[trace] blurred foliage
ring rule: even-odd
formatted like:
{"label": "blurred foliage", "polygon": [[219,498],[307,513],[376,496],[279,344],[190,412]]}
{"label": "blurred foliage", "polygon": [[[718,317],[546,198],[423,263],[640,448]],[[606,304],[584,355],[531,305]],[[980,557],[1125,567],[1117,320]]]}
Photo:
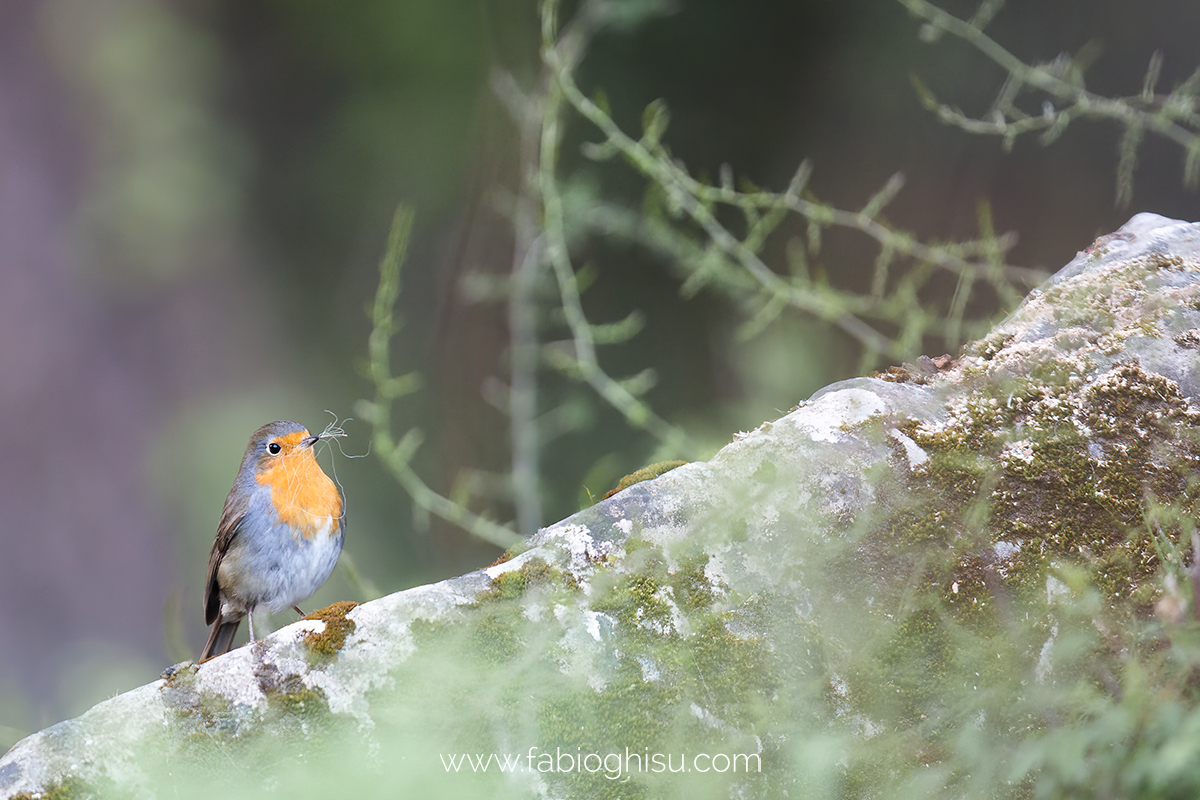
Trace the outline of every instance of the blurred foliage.
{"label": "blurred foliage", "polygon": [[[1121,126],[1116,173],[1116,203],[1127,207],[1133,196],[1133,181],[1138,152],[1145,134],[1149,132],[1173,142],[1184,151],[1183,183],[1194,188],[1200,178],[1200,113],[1196,113],[1200,92],[1200,67],[1167,94],[1158,93],[1157,88],[1163,66],[1163,52],[1157,49],[1150,58],[1140,94],[1108,98],[1085,89],[1085,73],[1099,53],[1094,42],[1073,56],[1063,53],[1049,63],[1027,65],[982,32],[1003,5],[1002,0],[983,2],[970,20],[960,20],[924,0],[900,0],[913,14],[928,21],[920,35],[929,42],[947,33],[963,39],[1004,69],[1007,77],[990,109],[980,118],[971,118],[958,109],[938,102],[918,79],[915,84],[924,104],[944,121],[968,133],[997,136],[1003,140],[1004,149],[1009,152],[1020,135],[1041,131],[1039,141],[1046,146],[1064,134],[1073,119],[1112,121]],[[1032,104],[1042,101],[1034,114],[1022,109],[1017,100],[1024,94],[1033,94]]]}
{"label": "blurred foliage", "polygon": [[505,549],[521,541],[512,531],[474,514],[462,504],[443,497],[430,489],[414,470],[411,461],[423,438],[419,428],[410,428],[397,440],[391,426],[392,405],[396,400],[414,392],[420,387],[416,373],[395,376],[391,374],[390,342],[400,323],[393,312],[401,287],[400,273],[413,221],[413,212],[402,207],[395,214],[386,252],[380,264],[381,280],[371,312],[373,327],[369,343],[369,373],[376,392],[374,400],[361,400],[356,406],[356,412],[374,427],[372,443],[375,453],[387,466],[397,481],[420,507],[462,527],[482,539]]}
{"label": "blurred foliage", "polygon": [[[885,221],[883,211],[902,189],[903,178],[897,174],[859,210],[843,210],[818,201],[805,189],[812,169],[803,162],[783,192],[762,190],[745,181],[736,189],[733,168],[723,167],[718,186],[693,177],[667,145],[669,114],[665,102],[655,101],[644,110],[641,136],[629,136],[611,117],[603,91],[589,100],[574,77],[592,39],[602,31],[629,28],[668,9],[648,0],[594,0],[582,3],[569,21],[560,25],[558,2],[541,3],[541,73],[531,86],[523,86],[513,74],[497,71],[492,83],[517,127],[520,145],[519,181],[515,193],[499,200],[515,231],[511,274],[506,279],[475,277],[475,296],[507,304],[509,382],[494,401],[508,417],[511,458],[508,474],[497,477],[509,488],[519,533],[532,534],[544,521],[544,447],[588,421],[575,413],[572,399],[553,406],[554,382],[580,383],[631,428],[647,433],[658,443],[650,460],[703,457],[710,450],[681,426],[670,421],[645,399],[658,380],[653,365],[619,378],[601,364],[599,349],[633,345],[646,320],[637,308],[618,320],[598,322],[588,317],[583,297],[596,276],[577,256],[591,241],[626,242],[649,251],[672,275],[683,298],[707,292],[736,307],[743,318],[739,338],[759,336],[785,314],[798,314],[838,326],[862,346],[861,367],[917,354],[927,342],[950,350],[987,329],[987,321],[967,314],[982,287],[1011,307],[1044,274],[1005,263],[1004,254],[1014,238],[995,236],[986,207],[980,207],[981,238],[960,242],[928,244]],[[629,166],[645,187],[641,209],[603,196],[594,181],[565,171],[561,151],[568,126],[588,123],[603,139],[583,142],[583,155],[612,169]],[[847,285],[812,266],[832,228],[858,233],[877,247],[869,288]],[[370,369],[378,392],[390,398],[388,356],[373,345],[393,329],[377,298]],[[418,505],[438,515],[466,514],[473,497],[448,505],[421,490]],[[956,287],[948,300],[938,301],[928,286],[946,274]],[[394,255],[389,247],[379,297],[392,292]],[[773,266],[763,260],[775,239],[783,239],[784,262]],[[782,224],[792,215],[799,218],[802,236]],[[396,451],[387,438],[381,453],[389,459]],[[378,400],[369,417],[382,420]]]}

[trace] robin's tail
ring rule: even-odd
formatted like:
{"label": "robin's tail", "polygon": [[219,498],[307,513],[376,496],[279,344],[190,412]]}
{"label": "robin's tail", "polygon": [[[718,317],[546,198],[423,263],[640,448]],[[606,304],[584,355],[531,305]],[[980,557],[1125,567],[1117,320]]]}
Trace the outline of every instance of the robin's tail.
{"label": "robin's tail", "polygon": [[240,618],[230,621],[218,620],[213,626],[210,636],[197,661],[202,662],[227,652],[231,649],[234,636],[240,624]]}

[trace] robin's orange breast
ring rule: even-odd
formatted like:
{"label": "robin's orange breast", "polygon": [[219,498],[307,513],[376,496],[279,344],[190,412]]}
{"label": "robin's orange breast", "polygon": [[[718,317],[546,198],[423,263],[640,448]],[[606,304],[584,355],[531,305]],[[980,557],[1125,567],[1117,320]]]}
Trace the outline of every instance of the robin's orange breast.
{"label": "robin's orange breast", "polygon": [[311,538],[320,532],[329,533],[336,527],[331,523],[341,516],[343,508],[341,497],[334,483],[323,471],[309,448],[299,448],[262,467],[255,476],[259,485],[270,486],[272,503],[282,522],[294,528],[305,538]]}

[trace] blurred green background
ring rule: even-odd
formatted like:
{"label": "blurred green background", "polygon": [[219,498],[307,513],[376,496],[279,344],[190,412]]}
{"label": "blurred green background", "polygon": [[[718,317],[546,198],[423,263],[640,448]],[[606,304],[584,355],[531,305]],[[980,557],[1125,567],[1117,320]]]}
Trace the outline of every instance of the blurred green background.
{"label": "blurred green background", "polygon": [[[217,518],[250,432],[271,419],[294,419],[317,430],[373,391],[362,375],[371,299],[392,213],[399,202],[418,212],[399,310],[406,323],[395,344],[395,371],[418,370],[426,388],[397,407],[397,427],[420,426],[427,436],[417,464],[429,485],[445,494],[505,472],[509,443],[505,416],[484,399],[507,374],[505,308],[464,297],[463,279],[511,269],[512,233],[495,200],[518,182],[517,135],[488,82],[500,70],[528,86],[537,73],[538,19],[531,1],[366,0],[338,5],[308,0],[5,0],[0,12],[0,536],[0,746],[155,677],[167,664],[193,656],[202,641],[201,584]],[[918,104],[910,74],[972,115],[985,112],[1004,75],[960,41],[921,42],[917,22],[888,0],[682,0],[670,14],[596,38],[578,76],[586,91],[604,88],[617,122],[636,132],[644,105],[663,97],[671,108],[670,148],[697,174],[715,176],[723,163],[759,185],[780,191],[804,157],[816,168],[809,187],[822,201],[857,209],[898,170],[908,181],[887,217],[925,240],[973,237],[979,202],[988,201],[998,230],[1020,233],[1009,262],[1053,271],[1139,210],[1196,220],[1197,194],[1182,187],[1182,153],[1151,138],[1141,152],[1132,205],[1114,207],[1117,135],[1112,126],[1076,124],[1050,148],[1022,138],[1008,155],[997,141],[946,128]],[[716,293],[683,300],[670,266],[619,242],[593,242],[579,260],[597,270],[584,307],[597,322],[644,310],[648,327],[633,343],[600,355],[614,376],[654,367],[659,379],[647,400],[711,449],[858,369],[857,345],[823,322],[792,316],[748,342],[732,335],[743,317]],[[1192,73],[1200,6],[1191,3],[1051,0],[1009,5],[987,32],[1021,58],[1043,62],[1094,41],[1103,45],[1087,85],[1103,95],[1136,95],[1153,51],[1166,55],[1160,85],[1168,89]],[[347,553],[378,591],[389,592],[486,566],[500,551],[423,517],[372,457],[354,459],[324,456],[345,487],[349,508]],[[561,383],[544,401],[569,403],[577,427],[546,449],[545,520],[577,510],[582,486],[597,496],[654,454],[655,444],[580,390]],[[563,172],[587,175],[609,195],[637,205],[644,187],[620,171],[582,161],[573,145],[595,136],[576,120],[569,131]],[[869,275],[874,252],[851,235],[832,235],[820,267],[847,286]],[[362,596],[337,575],[307,606]],[[505,501],[476,494],[471,507],[502,522],[510,518]],[[366,453],[371,429],[347,422],[346,454]],[[969,16],[974,4],[946,2],[948,12]],[[978,317],[1004,313],[981,299]]]}

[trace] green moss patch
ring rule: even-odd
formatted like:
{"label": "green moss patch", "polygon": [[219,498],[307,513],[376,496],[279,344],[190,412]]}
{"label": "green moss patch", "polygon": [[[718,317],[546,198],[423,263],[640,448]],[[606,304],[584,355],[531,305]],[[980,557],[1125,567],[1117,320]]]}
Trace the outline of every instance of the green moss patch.
{"label": "green moss patch", "polygon": [[943,548],[953,557],[930,564],[927,578],[940,585],[948,605],[969,615],[989,607],[1000,584],[1008,591],[1041,591],[1047,565],[1062,559],[1085,564],[1113,603],[1147,612],[1157,593],[1158,554],[1144,524],[1147,498],[1159,498],[1195,515],[1198,495],[1192,476],[1200,470],[1200,414],[1190,411],[1176,384],[1128,362],[1115,367],[1087,386],[1065,365],[1048,365],[1047,374],[1010,381],[1002,390],[981,391],[952,412],[949,422],[937,425],[906,424],[901,430],[929,454],[929,462],[907,480],[914,497],[892,515],[887,527],[891,541],[914,546]]}
{"label": "green moss patch", "polygon": [[492,579],[490,587],[476,597],[476,604],[517,599],[523,596],[532,588],[539,587],[551,589],[559,589],[578,590],[578,583],[571,574],[553,566],[537,556],[528,560],[517,569],[504,572]]}
{"label": "green moss patch", "polygon": [[617,486],[606,493],[602,499],[607,499],[635,484],[656,478],[686,463],[686,461],[672,460],[653,463],[625,476],[619,481]]}
{"label": "green moss patch", "polygon": [[311,652],[319,656],[331,657],[340,651],[344,645],[348,635],[354,632],[356,626],[355,622],[345,616],[359,604],[352,601],[339,601],[306,616],[304,620],[319,620],[325,624],[324,631],[307,634],[303,640],[309,647]]}

